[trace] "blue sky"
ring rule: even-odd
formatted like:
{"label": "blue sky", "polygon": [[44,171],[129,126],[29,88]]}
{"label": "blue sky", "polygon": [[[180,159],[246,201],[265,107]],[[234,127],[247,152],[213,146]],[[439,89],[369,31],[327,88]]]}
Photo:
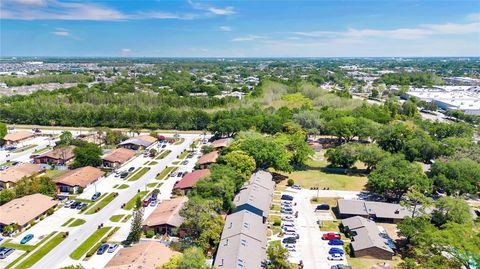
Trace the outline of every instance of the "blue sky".
{"label": "blue sky", "polygon": [[159,0],[155,1],[147,0],[71,1],[67,0],[1,0],[0,5],[0,56],[126,56],[141,57],[146,56],[169,57],[310,57],[417,56],[480,56],[480,1],[442,0],[423,1],[393,0],[381,0],[371,1],[355,0],[345,1],[339,0],[279,1],[269,0],[259,1],[249,0],[235,1]]}

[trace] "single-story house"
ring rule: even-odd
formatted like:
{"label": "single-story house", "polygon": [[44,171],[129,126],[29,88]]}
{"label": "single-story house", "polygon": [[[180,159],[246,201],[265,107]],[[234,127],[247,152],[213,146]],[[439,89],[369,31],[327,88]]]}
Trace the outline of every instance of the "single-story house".
{"label": "single-story house", "polygon": [[247,210],[256,214],[263,217],[265,221],[268,217],[268,213],[270,209],[274,191],[275,183],[272,179],[272,175],[265,171],[258,171],[252,175],[248,181],[244,185],[239,192],[235,197],[233,201],[236,207],[232,212],[235,212],[243,210]]}
{"label": "single-story house", "polygon": [[29,177],[40,174],[45,170],[40,166],[42,165],[28,163],[25,163],[14,166],[0,172],[0,187],[5,189],[14,187],[16,183],[20,180],[25,177]]}
{"label": "single-story house", "polygon": [[102,136],[96,133],[93,133],[89,134],[81,134],[76,137],[76,139],[84,141],[90,143],[98,145],[102,145],[106,142],[105,141]]}
{"label": "single-story house", "polygon": [[145,149],[157,141],[157,138],[147,135],[139,135],[141,136],[133,137],[122,142],[118,145],[118,147],[135,150],[141,150]]}
{"label": "single-story house", "polygon": [[182,196],[169,200],[163,201],[160,205],[156,207],[152,213],[147,217],[143,223],[143,227],[145,231],[152,230],[157,234],[171,234],[173,228],[178,228],[183,222],[183,217],[181,217],[179,213],[180,211],[188,200],[187,196]]}
{"label": "single-story house", "polygon": [[95,182],[100,178],[105,175],[105,172],[97,168],[89,166],[86,166],[69,171],[61,175],[54,180],[56,184],[58,192],[66,192],[77,193],[78,188],[85,188],[91,184]]}
{"label": "single-story house", "polygon": [[19,198],[13,200],[1,206],[0,207],[0,228],[12,224],[16,224],[19,229],[25,228],[31,223],[47,213],[50,208],[57,207],[58,201],[54,200],[50,197],[42,194],[37,193],[35,194],[29,195]]}
{"label": "single-story house", "polygon": [[169,261],[172,256],[181,255],[180,252],[173,251],[162,243],[154,241],[148,242],[141,242],[128,247],[121,248],[106,265],[103,269],[155,269],[160,267]]}
{"label": "single-story house", "polygon": [[10,133],[6,134],[3,139],[6,146],[7,145],[14,145],[29,139],[34,137],[34,133],[27,131],[18,131],[20,132]]}
{"label": "single-story house", "polygon": [[381,236],[381,233],[374,221],[358,216],[353,217],[342,220],[342,225],[346,232],[352,236],[352,240],[351,245],[353,253],[356,257],[362,257],[378,259],[384,259],[391,260],[395,252],[388,246],[386,239]]}
{"label": "single-story house", "polygon": [[411,212],[406,208],[398,204],[379,202],[359,200],[351,200],[339,199],[337,202],[337,207],[340,218],[347,218],[355,216],[359,216],[381,222],[392,223],[398,223],[407,216],[411,215]]}
{"label": "single-story house", "polygon": [[220,139],[216,140],[211,143],[211,146],[216,149],[220,149],[226,147],[232,143],[233,141],[233,139],[231,138],[223,138],[225,139]]}
{"label": "single-story house", "polygon": [[214,267],[227,269],[234,268],[245,268],[260,269],[265,262],[267,257],[266,253],[267,243],[267,226],[262,217],[249,211],[243,210],[231,214],[226,217],[225,223],[216,255],[214,261]]}
{"label": "single-story house", "polygon": [[131,158],[135,156],[135,151],[124,148],[118,148],[102,156],[103,164],[104,167],[115,168],[119,167],[124,163],[131,159]]}
{"label": "single-story house", "polygon": [[203,169],[207,168],[209,165],[215,163],[218,157],[219,157],[219,153],[218,151],[214,151],[209,153],[208,153],[199,158],[196,164],[198,165]]}
{"label": "single-story house", "polygon": [[181,191],[184,195],[188,194],[188,192],[192,190],[196,183],[201,179],[211,174],[209,169],[202,169],[200,170],[195,170],[191,172],[186,174],[180,181],[176,182],[173,189]]}
{"label": "single-story house", "polygon": [[66,147],[58,147],[50,151],[35,157],[34,159],[35,163],[40,164],[47,164],[64,165],[68,163],[69,161],[73,160],[75,156],[74,153],[75,146],[68,146]]}

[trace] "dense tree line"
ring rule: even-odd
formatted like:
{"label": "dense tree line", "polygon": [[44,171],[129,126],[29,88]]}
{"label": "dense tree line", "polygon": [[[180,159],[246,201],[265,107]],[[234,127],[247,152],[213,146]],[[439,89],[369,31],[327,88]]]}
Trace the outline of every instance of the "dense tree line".
{"label": "dense tree line", "polygon": [[39,84],[52,83],[84,83],[91,82],[95,79],[91,76],[80,74],[47,74],[49,75],[27,76],[23,76],[19,77],[15,76],[0,76],[0,82],[6,83],[8,87]]}
{"label": "dense tree line", "polygon": [[411,72],[402,72],[400,73],[391,73],[385,74],[375,81],[377,83],[384,83],[387,85],[410,85],[418,87],[425,86],[433,86],[434,84],[438,85],[439,84],[443,84],[441,80],[437,77],[431,73]]}

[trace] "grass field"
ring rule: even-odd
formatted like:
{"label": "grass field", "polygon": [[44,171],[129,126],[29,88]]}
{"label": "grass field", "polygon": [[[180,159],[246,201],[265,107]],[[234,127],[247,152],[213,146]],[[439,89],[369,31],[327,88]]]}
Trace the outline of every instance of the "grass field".
{"label": "grass field", "polygon": [[139,179],[146,173],[150,170],[150,167],[144,167],[142,168],[136,173],[129,178],[128,177],[128,181],[135,181]]}
{"label": "grass field", "polygon": [[146,187],[152,188],[156,186],[158,184],[156,183],[150,183],[146,185],[148,186]]}
{"label": "grass field", "polygon": [[352,258],[347,256],[347,260],[349,265],[356,269],[369,269],[373,266],[377,264],[383,265],[385,263],[389,264],[393,268],[394,268],[403,261],[397,256],[393,257],[393,260],[372,259],[370,258]]}
{"label": "grass field", "polygon": [[[325,161],[308,160],[306,167],[302,170],[298,170],[291,173],[284,173],[282,174],[294,180],[296,184],[308,189],[312,187],[317,187],[321,189],[326,188],[337,190],[343,190],[360,191],[364,190],[367,182],[367,177],[358,175],[349,175],[334,173],[328,173],[320,170],[325,167]],[[286,180],[281,183],[286,185]]]}
{"label": "grass field", "polygon": [[176,161],[172,162],[172,165],[177,165],[181,162],[179,161]]}
{"label": "grass field", "polygon": [[179,155],[178,159],[182,160],[186,158],[189,153],[189,152],[185,150],[186,151],[184,151]]}
{"label": "grass field", "polygon": [[120,214],[118,215],[114,215],[110,217],[110,221],[114,222],[118,222],[126,215]]}
{"label": "grass field", "polygon": [[160,160],[164,158],[169,154],[172,152],[170,150],[166,150],[162,152],[154,159],[159,160]]}
{"label": "grass field", "polygon": [[44,245],[34,252],[26,259],[15,268],[29,268],[31,267],[48,253],[65,239],[65,234],[66,233],[62,232],[54,236],[51,240],[47,241]]}
{"label": "grass field", "polygon": [[54,179],[67,172],[69,171],[67,170],[55,170],[47,169],[45,172],[45,176],[49,177],[50,178]]}
{"label": "grass field", "polygon": [[104,227],[97,230],[92,234],[80,245],[70,254],[70,257],[75,260],[78,260],[91,248],[99,241],[102,239],[105,234],[109,231],[111,227]]}
{"label": "grass field", "polygon": [[182,144],[185,140],[184,138],[182,138],[178,139],[175,143],[174,141],[174,145],[178,145]]}
{"label": "grass field", "polygon": [[63,224],[62,223],[62,227],[66,226],[71,223],[71,222],[75,220],[75,218],[71,218],[68,220]]}
{"label": "grass field", "polygon": [[125,210],[132,210],[135,205],[135,204],[137,197],[143,198],[147,193],[147,191],[142,191],[138,193],[135,196],[129,200],[124,207]]}
{"label": "grass field", "polygon": [[168,174],[177,170],[179,168],[177,167],[168,167],[161,171],[156,178],[156,179],[161,180],[163,180]]}
{"label": "grass field", "polygon": [[151,163],[150,161],[148,165],[155,165],[159,163],[155,161],[151,161]]}
{"label": "grass field", "polygon": [[13,151],[13,153],[18,153],[23,152],[30,149],[35,147],[39,145],[31,144],[33,145],[29,145],[24,147],[18,148]]}
{"label": "grass field", "polygon": [[129,185],[125,184],[123,184],[119,186],[118,185],[117,189],[124,189],[129,187]]}
{"label": "grass field", "polygon": [[117,194],[113,193],[109,193],[104,199],[102,199],[98,202],[85,213],[86,214],[94,214],[97,209],[100,210],[110,203],[116,196],[115,195]]}
{"label": "grass field", "polygon": [[82,225],[86,222],[84,219],[77,219],[75,220],[67,226],[70,227],[76,227]]}

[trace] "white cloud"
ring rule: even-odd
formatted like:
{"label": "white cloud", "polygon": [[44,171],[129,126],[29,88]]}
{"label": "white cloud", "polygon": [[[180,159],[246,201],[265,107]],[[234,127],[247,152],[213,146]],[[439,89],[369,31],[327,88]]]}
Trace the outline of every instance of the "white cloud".
{"label": "white cloud", "polygon": [[476,22],[480,21],[480,12],[476,13],[472,13],[466,16],[466,19],[469,21],[478,21]]}
{"label": "white cloud", "polygon": [[12,3],[21,5],[26,6],[45,6],[46,4],[46,0],[10,0],[5,2],[12,2]]}
{"label": "white cloud", "polygon": [[231,32],[232,30],[233,29],[229,26],[220,26],[219,29],[220,31],[227,32]]}
{"label": "white cloud", "polygon": [[253,35],[248,35],[246,36],[238,37],[231,40],[231,41],[236,42],[252,41],[261,39],[265,39],[267,37],[263,36]]}
{"label": "white cloud", "polygon": [[236,13],[234,9],[234,7],[229,6],[224,8],[220,8],[195,2],[191,1],[193,0],[188,0],[188,2],[194,9],[208,11],[210,15],[226,15],[224,16],[232,15]]}
{"label": "white cloud", "polygon": [[129,57],[132,51],[133,50],[126,48],[124,48],[120,50],[120,55],[123,57]]}
{"label": "white cloud", "polygon": [[52,35],[63,36],[69,36],[70,34],[69,32],[65,31],[55,31],[50,33],[54,34]]}

